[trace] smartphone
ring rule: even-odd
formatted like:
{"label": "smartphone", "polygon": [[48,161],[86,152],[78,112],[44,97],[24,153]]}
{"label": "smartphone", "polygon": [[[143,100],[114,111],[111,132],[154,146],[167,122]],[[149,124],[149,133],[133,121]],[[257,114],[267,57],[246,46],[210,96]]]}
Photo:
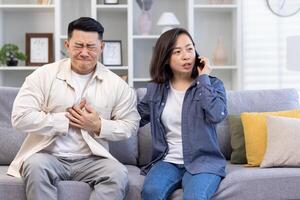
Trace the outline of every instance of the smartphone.
{"label": "smartphone", "polygon": [[199,55],[196,50],[195,57],[195,62],[192,72],[191,76],[192,78],[196,78],[198,75],[198,71],[197,67],[200,67],[202,70],[204,66],[204,63],[201,63],[201,59],[199,59]]}

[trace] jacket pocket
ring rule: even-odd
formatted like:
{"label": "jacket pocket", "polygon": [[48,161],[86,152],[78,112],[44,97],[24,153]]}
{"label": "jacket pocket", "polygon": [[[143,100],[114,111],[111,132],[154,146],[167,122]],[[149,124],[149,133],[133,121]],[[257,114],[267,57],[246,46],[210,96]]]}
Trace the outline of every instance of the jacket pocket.
{"label": "jacket pocket", "polygon": [[205,112],[204,114],[204,110],[201,105],[201,95],[199,94],[197,94],[193,97],[191,107],[193,108],[189,109],[192,111],[190,112],[195,112],[195,116],[202,118],[204,118]]}

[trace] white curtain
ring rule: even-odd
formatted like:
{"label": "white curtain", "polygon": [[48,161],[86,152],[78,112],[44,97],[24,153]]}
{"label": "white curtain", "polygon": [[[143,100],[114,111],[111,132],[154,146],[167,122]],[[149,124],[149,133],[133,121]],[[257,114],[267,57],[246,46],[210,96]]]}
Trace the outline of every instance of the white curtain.
{"label": "white curtain", "polygon": [[[286,37],[293,35],[300,35],[300,13],[290,17],[278,17],[269,11],[265,0],[241,0],[243,7],[242,27],[243,37],[243,58],[242,83],[243,89],[264,89],[287,88],[295,88],[300,92],[300,71],[289,71],[286,67]],[[298,55],[300,60],[300,51]]]}

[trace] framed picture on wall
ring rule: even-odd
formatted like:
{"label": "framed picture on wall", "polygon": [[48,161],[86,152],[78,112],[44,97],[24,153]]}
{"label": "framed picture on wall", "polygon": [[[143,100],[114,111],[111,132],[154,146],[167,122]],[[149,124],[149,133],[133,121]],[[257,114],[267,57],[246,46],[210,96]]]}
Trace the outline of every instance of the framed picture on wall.
{"label": "framed picture on wall", "polygon": [[26,64],[28,66],[40,66],[54,61],[53,50],[53,34],[51,33],[26,33],[26,53],[27,57]]}
{"label": "framed picture on wall", "polygon": [[122,66],[122,48],[121,41],[119,40],[104,40],[104,46],[105,44],[102,54],[102,62],[104,65],[111,66]]}

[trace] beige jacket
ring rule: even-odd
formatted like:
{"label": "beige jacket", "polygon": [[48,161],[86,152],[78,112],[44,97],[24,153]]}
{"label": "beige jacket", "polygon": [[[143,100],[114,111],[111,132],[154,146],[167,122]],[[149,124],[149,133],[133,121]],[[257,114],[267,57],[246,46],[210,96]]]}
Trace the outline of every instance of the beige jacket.
{"label": "beige jacket", "polygon": [[[16,98],[13,106],[12,115],[12,123],[14,128],[23,132],[27,132],[28,135],[10,166],[7,173],[20,178],[20,170],[23,163],[26,159],[35,153],[42,150],[53,142],[58,134],[68,134],[69,121],[65,116],[67,107],[74,105],[75,101],[75,93],[71,77],[71,68],[70,59],[66,59],[40,67],[27,77]],[[108,141],[115,141],[128,138],[137,132],[140,117],[136,109],[136,97],[134,91],[120,77],[113,73],[100,63],[98,63],[94,74],[83,94],[89,104],[93,106],[97,111],[101,120],[101,131],[99,137],[88,133],[84,130],[80,130],[83,138],[91,150],[93,154],[114,159],[112,155],[108,152]]]}

